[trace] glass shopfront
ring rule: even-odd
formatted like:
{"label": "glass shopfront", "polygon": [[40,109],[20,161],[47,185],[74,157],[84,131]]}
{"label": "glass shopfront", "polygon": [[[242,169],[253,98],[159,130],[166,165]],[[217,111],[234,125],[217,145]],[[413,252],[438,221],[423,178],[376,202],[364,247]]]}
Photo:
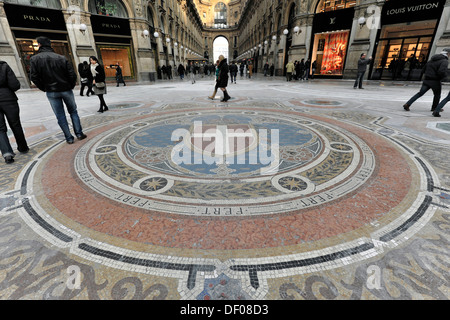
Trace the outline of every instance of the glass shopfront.
{"label": "glass shopfront", "polygon": [[26,74],[29,78],[30,68],[30,60],[32,56],[36,54],[39,48],[35,38],[42,36],[47,36],[52,42],[52,47],[56,53],[63,55],[67,58],[70,63],[74,64],[73,55],[69,44],[68,35],[64,18],[59,2],[47,0],[45,3],[49,5],[52,4],[57,8],[49,9],[41,7],[12,4],[9,1],[4,3],[4,7],[7,19],[13,33],[21,60]]}
{"label": "glass shopfront", "polygon": [[[316,67],[315,76],[334,77],[342,77],[344,69],[348,48],[348,43],[354,15],[354,7],[338,10],[333,10],[316,14],[314,18],[313,27],[313,40],[311,44],[311,62],[316,62]],[[328,3],[325,0],[324,5]],[[321,12],[321,8],[317,8]]]}
{"label": "glass shopfront", "polygon": [[371,80],[393,80],[420,81],[422,77],[422,68],[428,60],[435,33],[443,8],[445,1],[437,0],[410,0],[405,6],[405,2],[391,0],[384,5],[381,20],[382,26],[379,32],[376,44],[374,61],[370,76]]}
{"label": "glass shopfront", "polygon": [[133,59],[132,39],[130,25],[128,18],[126,18],[126,10],[122,3],[118,0],[107,0],[103,1],[97,0],[91,0],[89,3],[89,9],[92,14],[90,18],[97,50],[98,58],[100,62],[104,65],[107,78],[115,78],[115,73],[114,65],[120,64],[124,78],[129,79],[134,79],[135,75]]}

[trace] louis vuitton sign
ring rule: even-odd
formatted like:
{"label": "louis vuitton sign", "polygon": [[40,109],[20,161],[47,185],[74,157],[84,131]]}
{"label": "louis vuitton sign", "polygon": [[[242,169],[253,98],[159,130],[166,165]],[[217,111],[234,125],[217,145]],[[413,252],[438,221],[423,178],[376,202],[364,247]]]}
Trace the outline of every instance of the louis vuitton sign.
{"label": "louis vuitton sign", "polygon": [[382,25],[408,22],[437,19],[441,16],[445,2],[445,0],[410,0],[408,1],[389,1],[385,3],[382,12]]}
{"label": "louis vuitton sign", "polygon": [[9,23],[12,28],[42,29],[51,30],[60,30],[66,31],[66,25],[62,11],[59,10],[34,7],[4,3],[5,12]]}

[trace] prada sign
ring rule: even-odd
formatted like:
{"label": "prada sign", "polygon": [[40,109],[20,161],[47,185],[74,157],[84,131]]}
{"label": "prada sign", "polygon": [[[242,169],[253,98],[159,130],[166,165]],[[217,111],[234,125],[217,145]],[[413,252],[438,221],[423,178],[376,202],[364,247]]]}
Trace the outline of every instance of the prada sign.
{"label": "prada sign", "polygon": [[98,15],[91,15],[91,22],[94,34],[101,34],[131,36],[130,24],[128,19],[113,17]]}
{"label": "prada sign", "polygon": [[324,32],[328,31],[347,30],[352,28],[352,24],[354,17],[354,8],[345,9],[332,11],[321,13],[316,14],[314,18],[313,27],[313,32],[316,33]]}
{"label": "prada sign", "polygon": [[392,0],[385,3],[383,7],[381,21],[383,25],[417,21],[439,19],[442,13],[446,0],[419,0],[397,1],[392,1]]}
{"label": "prada sign", "polygon": [[11,27],[33,29],[61,30],[66,31],[66,26],[63,13],[59,10],[49,9],[37,7],[34,7],[4,3],[5,12],[9,23]]}

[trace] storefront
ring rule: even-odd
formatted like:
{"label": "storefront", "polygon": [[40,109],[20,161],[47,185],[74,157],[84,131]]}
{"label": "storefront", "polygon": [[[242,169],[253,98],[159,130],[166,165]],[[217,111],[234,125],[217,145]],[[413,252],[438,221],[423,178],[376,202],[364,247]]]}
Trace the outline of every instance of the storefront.
{"label": "storefront", "polygon": [[[32,56],[36,54],[39,48],[37,43],[36,38],[40,36],[45,36],[52,40],[52,47],[56,53],[63,55],[74,65],[74,62],[63,13],[58,9],[51,9],[33,6],[18,5],[5,2],[4,7],[7,19],[14,37],[22,63],[24,69],[29,81],[30,65],[30,60]],[[59,4],[59,2],[52,2],[55,4]]]}
{"label": "storefront", "polygon": [[373,80],[403,80],[420,81],[422,76],[422,68],[429,58],[430,52],[446,0],[422,0],[396,1],[391,0],[385,3],[382,11],[381,20],[381,28],[377,36],[374,61],[369,77]]}
{"label": "storefront", "polygon": [[[123,18],[115,16],[110,16],[100,11],[97,12],[95,6],[92,10],[90,6],[90,11],[92,14],[90,18],[96,46],[99,61],[104,65],[105,69],[106,77],[111,79],[115,77],[116,70],[112,66],[119,64],[122,69],[122,73],[125,79],[135,79],[132,39],[130,25],[128,18]],[[124,8],[116,7],[116,13],[118,9],[124,12]],[[116,1],[116,6],[120,5],[120,1]]]}
{"label": "storefront", "polygon": [[318,13],[314,16],[311,46],[311,62],[317,61],[315,76],[324,77],[342,78],[348,49],[349,41],[354,15],[354,7],[349,8]]}

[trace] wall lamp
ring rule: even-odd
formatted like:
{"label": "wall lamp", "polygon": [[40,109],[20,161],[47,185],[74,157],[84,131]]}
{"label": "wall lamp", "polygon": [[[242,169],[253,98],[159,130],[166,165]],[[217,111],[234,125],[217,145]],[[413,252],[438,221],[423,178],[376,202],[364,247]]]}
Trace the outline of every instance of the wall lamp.
{"label": "wall lamp", "polygon": [[142,31],[142,35],[144,38],[148,38],[149,34],[149,31],[148,30],[144,30]]}
{"label": "wall lamp", "polygon": [[299,26],[295,26],[293,30],[296,35],[299,35],[297,34],[301,33],[300,27]]}
{"label": "wall lamp", "polygon": [[360,26],[361,29],[366,23],[366,21],[365,17],[361,16],[363,17],[361,17],[358,19],[358,23]]}
{"label": "wall lamp", "polygon": [[82,34],[84,35],[87,29],[87,28],[86,24],[82,23],[81,25],[80,23],[80,29],[79,29]]}

